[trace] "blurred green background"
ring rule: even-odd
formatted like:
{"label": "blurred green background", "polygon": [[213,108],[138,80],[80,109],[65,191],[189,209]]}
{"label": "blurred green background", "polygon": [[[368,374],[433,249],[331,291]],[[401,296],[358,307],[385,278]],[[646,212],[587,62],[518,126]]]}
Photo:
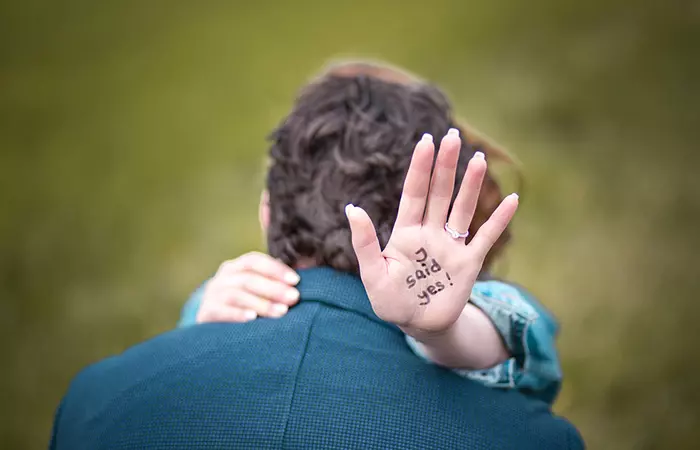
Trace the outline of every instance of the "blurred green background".
{"label": "blurred green background", "polygon": [[0,376],[0,447],[10,449],[41,449],[47,445],[53,412],[71,377],[85,365],[173,327],[186,296],[224,260],[263,245],[255,217],[268,132],[287,111],[298,88],[330,58],[349,56],[384,59],[406,67],[445,87],[461,115],[510,149],[523,163],[528,184],[516,223],[514,243],[499,272],[531,288],[563,322],[560,345],[567,382],[555,408],[579,426],[591,449],[678,449],[700,447],[699,318],[697,254],[700,193],[698,142],[700,135],[700,4],[695,1],[636,2],[617,0],[574,2],[532,0],[528,2],[402,1],[191,2],[179,1],[27,1],[0,2]]}

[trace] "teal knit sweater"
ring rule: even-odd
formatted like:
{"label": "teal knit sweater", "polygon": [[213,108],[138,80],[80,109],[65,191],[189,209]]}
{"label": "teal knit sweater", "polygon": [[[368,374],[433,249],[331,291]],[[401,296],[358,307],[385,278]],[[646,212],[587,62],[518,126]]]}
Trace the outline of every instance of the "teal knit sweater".
{"label": "teal knit sweater", "polygon": [[58,408],[50,446],[52,450],[147,449],[163,450],[182,449],[516,449],[520,450],[583,449],[579,433],[566,420],[553,416],[547,404],[513,391],[496,390],[424,362],[409,350],[400,330],[376,318],[359,279],[324,268],[301,271],[301,302],[280,320],[261,319],[242,324],[207,324],[173,330],[85,369],[75,378]]}

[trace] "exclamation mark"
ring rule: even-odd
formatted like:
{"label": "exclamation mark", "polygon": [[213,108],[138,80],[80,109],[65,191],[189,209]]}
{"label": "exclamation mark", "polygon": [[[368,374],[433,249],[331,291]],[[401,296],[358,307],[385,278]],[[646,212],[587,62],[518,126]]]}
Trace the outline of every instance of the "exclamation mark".
{"label": "exclamation mark", "polygon": [[450,280],[450,283],[448,284],[453,285],[453,283],[451,281],[451,279],[449,273],[446,272],[446,275],[449,282]]}

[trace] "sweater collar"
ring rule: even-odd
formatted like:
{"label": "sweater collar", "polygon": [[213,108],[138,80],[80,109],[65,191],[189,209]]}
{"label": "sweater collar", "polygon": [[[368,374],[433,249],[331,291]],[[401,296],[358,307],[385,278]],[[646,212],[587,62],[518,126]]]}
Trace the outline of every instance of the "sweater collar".
{"label": "sweater collar", "polygon": [[358,313],[374,321],[399,330],[396,326],[380,319],[374,312],[361,279],[355,275],[343,272],[327,267],[315,267],[298,270],[301,280],[297,287],[300,293],[300,301],[314,301],[324,303],[328,305]]}

